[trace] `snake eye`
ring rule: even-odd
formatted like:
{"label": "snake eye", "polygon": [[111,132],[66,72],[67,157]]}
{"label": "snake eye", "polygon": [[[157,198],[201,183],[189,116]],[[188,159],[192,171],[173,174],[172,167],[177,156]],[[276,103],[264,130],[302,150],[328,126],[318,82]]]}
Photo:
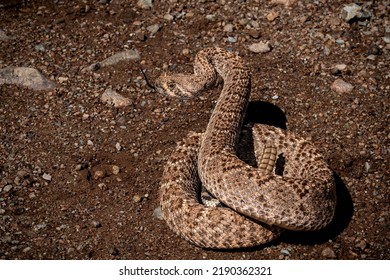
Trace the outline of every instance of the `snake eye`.
{"label": "snake eye", "polygon": [[176,85],[174,82],[168,82],[167,85],[168,89],[172,91],[173,90],[175,89]]}

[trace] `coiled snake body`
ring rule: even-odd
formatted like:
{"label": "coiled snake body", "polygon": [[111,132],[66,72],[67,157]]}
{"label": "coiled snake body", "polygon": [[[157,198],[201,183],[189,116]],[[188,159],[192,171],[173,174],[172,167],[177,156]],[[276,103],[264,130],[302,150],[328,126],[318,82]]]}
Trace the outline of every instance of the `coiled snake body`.
{"label": "coiled snake body", "polygon": [[[190,97],[197,95],[214,84],[219,74],[223,78],[224,86],[204,134],[192,133],[179,144],[165,166],[160,193],[160,202],[164,218],[171,229],[187,240],[201,247],[214,248],[233,248],[248,247],[266,243],[278,237],[284,229],[299,231],[318,230],[329,224],[334,215],[336,203],[335,183],[332,173],[322,157],[311,143],[293,134],[274,127],[258,124],[253,127],[253,140],[258,167],[253,167],[245,163],[237,157],[237,149],[242,125],[250,94],[250,73],[239,56],[219,48],[209,48],[198,52],[194,65],[194,74],[165,74],[156,79],[156,89],[171,96]],[[225,206],[223,207],[209,207],[203,204],[199,198],[201,184]],[[265,165],[270,150],[276,150],[276,154],[284,156],[284,167],[283,174],[275,174],[275,161]]]}

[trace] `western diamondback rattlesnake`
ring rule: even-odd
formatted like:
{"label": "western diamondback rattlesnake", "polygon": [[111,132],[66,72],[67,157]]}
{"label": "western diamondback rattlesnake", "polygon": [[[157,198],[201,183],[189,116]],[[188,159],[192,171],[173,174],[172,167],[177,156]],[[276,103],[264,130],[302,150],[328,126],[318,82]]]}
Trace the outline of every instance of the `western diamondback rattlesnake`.
{"label": "western diamondback rattlesnake", "polygon": [[[194,64],[194,74],[165,74],[156,79],[156,89],[171,96],[184,97],[193,97],[213,85],[220,74],[224,81],[224,86],[204,134],[191,134],[178,145],[165,167],[160,194],[160,202],[164,217],[170,227],[181,236],[198,246],[212,248],[234,248],[254,246],[268,242],[279,236],[283,229],[296,230],[318,230],[329,224],[334,215],[336,203],[335,183],[331,171],[321,156],[310,142],[277,128],[264,125],[256,125],[253,130],[253,140],[257,161],[262,161],[269,142],[284,159],[283,170],[275,173],[276,168],[274,163],[262,168],[251,167],[236,156],[242,125],[250,94],[250,73],[239,56],[219,48],[209,48],[198,52]],[[207,207],[199,201],[199,189],[200,183],[226,207]]]}

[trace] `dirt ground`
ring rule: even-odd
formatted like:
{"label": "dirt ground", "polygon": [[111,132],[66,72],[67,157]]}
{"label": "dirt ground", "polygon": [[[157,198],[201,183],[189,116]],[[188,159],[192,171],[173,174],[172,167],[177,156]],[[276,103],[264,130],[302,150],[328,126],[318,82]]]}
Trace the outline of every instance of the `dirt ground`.
{"label": "dirt ground", "polygon": [[[369,12],[348,22],[343,19],[342,8],[352,1],[297,1],[288,7],[268,1],[192,0],[153,1],[152,8],[141,8],[136,1],[124,0],[100,1],[78,0],[74,1],[26,1],[25,5],[0,7],[0,28],[9,38],[0,42],[0,67],[21,66],[36,68],[58,85],[54,90],[36,91],[22,86],[6,84],[0,85],[0,259],[386,259],[390,257],[389,178],[390,14],[390,1],[354,1]],[[278,241],[255,248],[227,251],[202,249],[190,244],[173,233],[164,222],[152,214],[158,206],[158,192],[164,165],[175,146],[190,131],[204,131],[222,86],[209,91],[203,98],[184,101],[175,100],[159,95],[149,87],[139,69],[143,68],[151,81],[165,71],[191,71],[194,55],[207,46],[218,46],[239,53],[252,70],[252,93],[247,122],[267,123],[282,126],[312,140],[324,155],[335,175],[337,183],[338,205],[335,219],[329,227],[319,232],[287,232]],[[90,72],[81,71],[85,67],[124,50],[137,50],[141,57],[139,61],[122,62]],[[106,89],[112,89],[131,101],[129,106],[116,108],[101,101],[100,97]],[[343,91],[330,89],[335,79],[341,79],[353,86],[352,90]],[[263,53],[252,52],[248,47],[257,42],[269,42],[270,50]]]}

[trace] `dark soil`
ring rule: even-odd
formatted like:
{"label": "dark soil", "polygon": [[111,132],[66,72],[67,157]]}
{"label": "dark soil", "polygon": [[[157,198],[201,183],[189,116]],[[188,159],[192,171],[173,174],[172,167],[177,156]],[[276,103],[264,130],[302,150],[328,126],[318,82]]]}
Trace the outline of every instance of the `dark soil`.
{"label": "dark soil", "polygon": [[[265,1],[155,1],[150,9],[141,9],[135,0],[114,0],[106,4],[88,0],[71,1],[26,1],[25,5],[0,8],[0,29],[11,38],[0,42],[0,68],[8,66],[23,66],[36,68],[59,86],[53,91],[35,91],[16,85],[0,84],[0,259],[326,259],[386,259],[390,258],[389,187],[389,97],[390,91],[389,0],[371,1],[364,4],[371,17],[344,22],[340,12],[349,1],[297,1],[290,8]],[[143,68],[151,81],[166,70],[191,72],[194,55],[207,46],[219,46],[239,53],[252,70],[252,96],[247,121],[266,123],[282,126],[312,140],[324,155],[336,177],[338,190],[338,207],[334,222],[322,232],[288,232],[275,242],[261,247],[231,251],[204,250],[188,243],[170,230],[164,221],[152,215],[158,205],[158,191],[165,162],[178,142],[190,131],[204,131],[222,85],[198,99],[181,101],[161,96],[148,87],[139,68]],[[136,49],[140,53],[141,61],[124,62],[92,72],[81,72],[84,67],[127,49]],[[131,99],[131,106],[116,108],[100,101],[100,96],[108,87]],[[331,90],[331,84],[338,78],[353,85],[353,91],[341,93]],[[269,42],[272,50],[262,54],[251,52],[247,46],[260,41]],[[147,28],[158,23],[159,29],[153,36]],[[278,12],[276,19],[266,16]],[[233,24],[232,30],[227,29],[226,24]]]}

